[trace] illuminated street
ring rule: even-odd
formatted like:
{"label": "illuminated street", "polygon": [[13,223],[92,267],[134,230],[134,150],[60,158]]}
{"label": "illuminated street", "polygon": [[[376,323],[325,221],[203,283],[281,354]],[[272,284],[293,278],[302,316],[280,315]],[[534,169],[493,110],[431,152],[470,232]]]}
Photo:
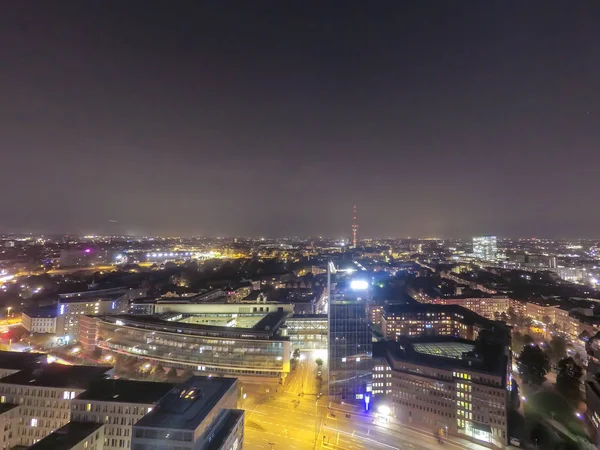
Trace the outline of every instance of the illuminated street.
{"label": "illuminated street", "polygon": [[[316,395],[321,391],[326,394],[326,380],[323,380],[323,388],[319,389],[315,359],[320,356],[317,352],[313,353],[303,352],[296,369],[291,372],[286,381],[283,391],[280,386],[275,390],[269,388],[269,392],[255,392],[259,389],[250,388],[242,406],[246,411],[244,448],[250,450],[266,449],[271,450],[285,449],[308,450],[312,449],[387,450],[402,449],[425,450],[439,449],[440,445],[432,434],[412,427],[396,424],[385,426],[375,422],[375,414],[359,412],[351,407],[328,403],[326,395],[318,400]],[[445,440],[445,448],[460,449],[483,450],[485,447],[454,437]],[[323,377],[327,373],[323,369]]]}

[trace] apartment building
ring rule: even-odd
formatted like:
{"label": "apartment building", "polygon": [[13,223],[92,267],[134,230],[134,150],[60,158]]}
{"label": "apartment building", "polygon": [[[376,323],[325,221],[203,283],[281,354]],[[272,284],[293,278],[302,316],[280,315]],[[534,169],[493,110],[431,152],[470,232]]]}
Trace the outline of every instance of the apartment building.
{"label": "apartment building", "polygon": [[20,415],[19,413],[20,409],[20,405],[9,403],[2,403],[0,406],[0,446],[2,450],[6,450],[11,449],[17,445],[17,438],[14,432],[19,421]]}
{"label": "apartment building", "polygon": [[556,322],[556,312],[558,308],[558,303],[540,300],[538,301],[530,301],[526,302],[525,309],[525,316],[533,320],[547,324]]}
{"label": "apartment building", "polygon": [[490,319],[495,319],[498,314],[505,313],[507,312],[510,305],[510,298],[503,296],[477,297],[465,297],[459,296],[457,297],[440,297],[431,299],[430,303],[434,304],[451,305],[458,305],[470,310],[483,317]]}
{"label": "apartment building", "polygon": [[401,336],[420,336],[425,335],[454,336],[469,339],[476,339],[479,330],[494,326],[494,322],[479,315],[463,307],[457,305],[417,304],[405,304],[389,305],[384,308],[382,316],[382,329],[385,339],[394,340]]}
{"label": "apartment building", "polygon": [[90,422],[104,424],[104,450],[125,450],[131,448],[132,430],[133,425],[153,409],[160,400],[176,386],[170,383],[149,382],[119,379],[98,380],[90,384],[86,390],[75,398],[71,404],[71,417],[73,421]]}
{"label": "apartment building", "polygon": [[19,422],[13,432],[17,445],[32,445],[69,422],[71,417],[71,401],[85,390],[92,381],[112,376],[112,368],[83,366],[68,366],[57,364],[45,364],[37,367],[24,369],[0,379],[0,403],[19,405]]}

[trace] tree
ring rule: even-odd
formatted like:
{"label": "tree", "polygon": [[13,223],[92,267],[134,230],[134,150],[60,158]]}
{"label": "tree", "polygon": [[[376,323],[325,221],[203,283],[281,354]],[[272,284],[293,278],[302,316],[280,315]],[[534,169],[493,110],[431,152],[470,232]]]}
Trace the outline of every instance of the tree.
{"label": "tree", "polygon": [[552,362],[555,364],[566,356],[566,350],[567,350],[565,338],[556,335],[552,337],[552,338],[549,344],[549,356]]}
{"label": "tree", "polygon": [[92,358],[96,360],[100,359],[102,355],[102,349],[95,347],[91,354]]}
{"label": "tree", "polygon": [[549,358],[547,354],[537,345],[525,345],[517,360],[519,372],[524,382],[529,384],[540,385],[545,381],[546,375],[549,371],[550,367]]}
{"label": "tree", "polygon": [[167,379],[172,380],[176,379],[177,377],[177,370],[174,368],[170,368],[167,373]]}
{"label": "tree", "polygon": [[525,344],[524,336],[519,332],[515,330],[512,334],[512,348],[515,353],[520,353],[522,349]]}
{"label": "tree", "polygon": [[511,379],[511,389],[509,397],[509,403],[510,407],[516,410],[519,409],[521,400],[519,392],[519,388],[518,384],[515,379]]}
{"label": "tree", "polygon": [[292,354],[293,359],[299,359],[300,357],[300,351],[299,349],[295,349],[293,352],[293,356]]}
{"label": "tree", "polygon": [[321,358],[317,358],[315,361],[315,362],[319,369],[323,366],[323,360]]}
{"label": "tree", "polygon": [[163,366],[159,364],[158,364],[152,368],[152,370],[151,372],[153,376],[160,379],[164,378],[165,372]]}
{"label": "tree", "polygon": [[569,357],[560,360],[558,363],[556,382],[556,389],[560,392],[568,399],[578,402],[580,393],[580,381],[583,374],[583,369],[575,362],[573,358]]}
{"label": "tree", "polygon": [[552,323],[551,318],[548,316],[546,315],[542,317],[542,323],[543,323],[548,326],[549,325]]}
{"label": "tree", "polygon": [[182,379],[185,380],[186,380],[193,376],[194,374],[192,369],[188,367],[188,368],[185,369],[182,375]]}

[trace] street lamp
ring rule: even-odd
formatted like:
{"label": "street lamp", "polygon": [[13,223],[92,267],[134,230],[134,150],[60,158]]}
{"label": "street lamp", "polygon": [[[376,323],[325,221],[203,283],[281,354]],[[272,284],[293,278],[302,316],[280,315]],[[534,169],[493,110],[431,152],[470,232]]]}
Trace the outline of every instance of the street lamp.
{"label": "street lamp", "polygon": [[391,411],[390,407],[386,405],[380,405],[377,410],[379,414],[385,417],[387,417],[390,415]]}

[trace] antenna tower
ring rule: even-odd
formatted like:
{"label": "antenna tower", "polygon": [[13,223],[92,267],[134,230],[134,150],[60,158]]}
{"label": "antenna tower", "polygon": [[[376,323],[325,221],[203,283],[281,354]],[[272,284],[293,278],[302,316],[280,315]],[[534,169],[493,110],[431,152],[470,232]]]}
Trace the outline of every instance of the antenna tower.
{"label": "antenna tower", "polygon": [[357,231],[359,227],[357,223],[356,210],[356,206],[353,206],[353,221],[352,225],[353,239],[353,248],[357,248]]}

